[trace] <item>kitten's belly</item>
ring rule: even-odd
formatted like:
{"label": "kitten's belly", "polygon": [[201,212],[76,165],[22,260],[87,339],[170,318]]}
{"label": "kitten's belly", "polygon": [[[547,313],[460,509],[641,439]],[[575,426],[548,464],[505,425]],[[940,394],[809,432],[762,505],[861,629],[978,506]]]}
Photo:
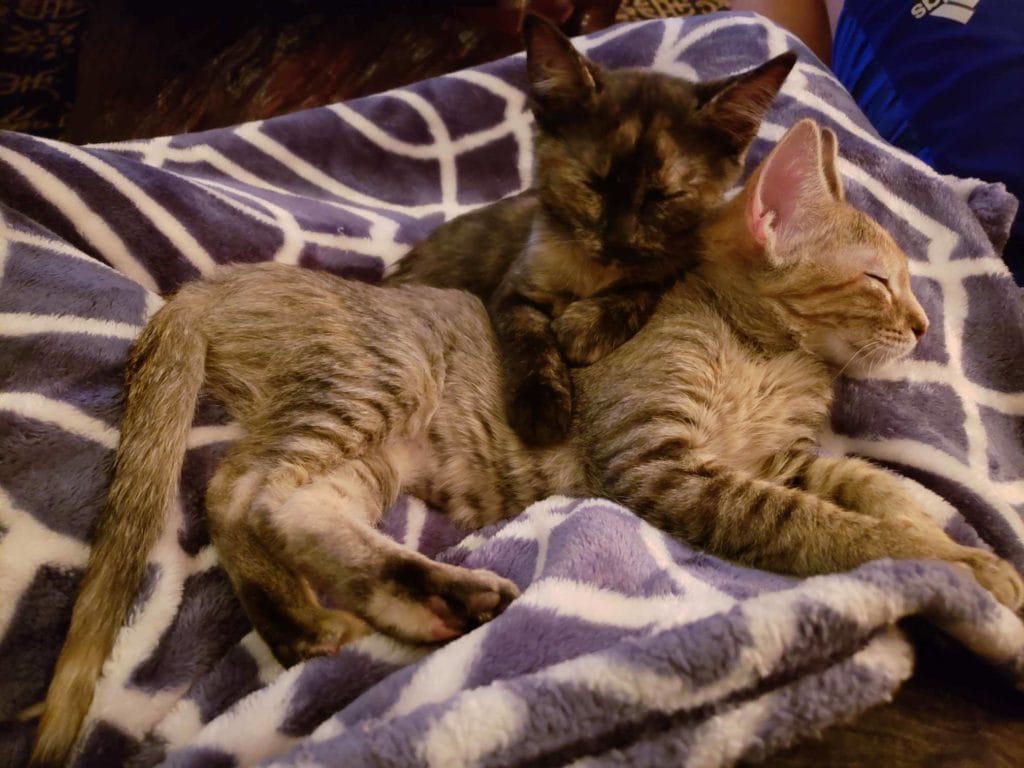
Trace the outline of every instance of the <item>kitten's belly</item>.
{"label": "kitten's belly", "polygon": [[393,443],[387,447],[387,457],[399,473],[401,490],[417,497],[448,516],[456,523],[467,528],[474,529],[517,515],[532,503],[553,494],[579,495],[585,491],[582,468],[570,445],[539,451],[525,450],[504,424],[501,429],[506,432],[497,446],[466,439],[466,433],[438,428]]}
{"label": "kitten's belly", "polygon": [[388,440],[384,447],[384,456],[397,473],[401,492],[424,497],[429,490],[432,478],[436,478],[438,466],[435,455],[432,451],[426,432],[411,435],[395,436]]}
{"label": "kitten's belly", "polygon": [[450,359],[435,411],[402,433],[390,438],[385,448],[387,459],[398,474],[401,491],[416,496],[464,527],[477,528],[517,515],[530,504],[553,494],[579,495],[585,492],[584,471],[571,442],[545,450],[526,449],[508,424],[503,411],[496,351],[487,343],[478,343],[468,355],[457,354]]}

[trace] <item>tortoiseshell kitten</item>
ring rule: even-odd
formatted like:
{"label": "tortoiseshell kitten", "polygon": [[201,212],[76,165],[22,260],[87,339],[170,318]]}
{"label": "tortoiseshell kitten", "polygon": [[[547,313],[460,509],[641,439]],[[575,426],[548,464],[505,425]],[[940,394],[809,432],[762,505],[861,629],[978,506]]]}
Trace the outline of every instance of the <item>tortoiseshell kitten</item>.
{"label": "tortoiseshell kitten", "polygon": [[505,369],[505,404],[510,423],[527,446],[544,447],[564,440],[572,417],[572,388],[568,365],[590,365],[632,336],[645,322],[664,289],[697,260],[700,247],[698,232],[706,214],[739,178],[743,157],[763,117],[797,58],[790,52],[755,69],[721,81],[699,84],[643,70],[607,71],[580,55],[556,27],[532,15],[524,24],[531,106],[535,119],[535,186],[531,190],[454,219],[413,248],[387,280],[391,283],[422,283],[468,290],[485,299],[498,337]]}

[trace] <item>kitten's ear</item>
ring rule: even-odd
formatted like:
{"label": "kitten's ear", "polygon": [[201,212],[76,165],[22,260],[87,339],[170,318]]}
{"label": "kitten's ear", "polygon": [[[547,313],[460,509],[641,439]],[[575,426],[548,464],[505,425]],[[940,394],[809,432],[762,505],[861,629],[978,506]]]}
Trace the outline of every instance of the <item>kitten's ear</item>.
{"label": "kitten's ear", "polygon": [[523,32],[526,51],[528,80],[535,107],[541,110],[557,110],[585,106],[599,89],[599,69],[577,52],[569,39],[554,25],[541,17],[532,14],[526,16],[523,23]]}
{"label": "kitten's ear", "polygon": [[751,233],[757,243],[763,246],[770,257],[783,254],[789,246],[810,232],[821,223],[823,206],[838,200],[826,175],[821,131],[815,122],[805,118],[790,128],[753,174],[747,185],[747,222]]}
{"label": "kitten's ear", "polygon": [[742,154],[753,140],[763,118],[797,60],[796,52],[788,51],[753,69],[723,80],[702,84],[696,89],[701,112],[731,139],[738,154]]}
{"label": "kitten's ear", "polygon": [[833,197],[840,201],[845,200],[845,195],[842,177],[838,170],[838,140],[836,135],[830,128],[822,127],[821,132],[823,163],[823,169]]}

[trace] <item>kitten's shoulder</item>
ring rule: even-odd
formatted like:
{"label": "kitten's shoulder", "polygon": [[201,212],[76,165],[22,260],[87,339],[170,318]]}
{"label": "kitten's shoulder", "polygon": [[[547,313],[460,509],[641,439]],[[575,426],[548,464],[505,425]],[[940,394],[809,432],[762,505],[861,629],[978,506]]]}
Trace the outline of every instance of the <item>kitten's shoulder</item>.
{"label": "kitten's shoulder", "polygon": [[489,296],[508,268],[522,252],[529,238],[534,218],[539,206],[536,196],[529,190],[464,214],[440,226],[405,255],[387,280],[389,284],[419,283],[468,290],[480,296]]}

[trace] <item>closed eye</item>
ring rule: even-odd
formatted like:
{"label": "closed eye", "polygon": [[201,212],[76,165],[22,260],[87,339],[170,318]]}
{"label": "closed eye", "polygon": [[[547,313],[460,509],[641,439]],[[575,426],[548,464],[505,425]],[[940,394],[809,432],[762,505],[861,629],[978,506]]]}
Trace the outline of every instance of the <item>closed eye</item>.
{"label": "closed eye", "polygon": [[889,280],[886,276],[875,273],[867,272],[864,274],[869,278],[879,283],[887,289],[889,288]]}
{"label": "closed eye", "polygon": [[655,188],[650,188],[645,191],[644,201],[650,203],[659,203],[671,200],[682,198],[689,194],[688,190],[677,190],[671,191]]}

